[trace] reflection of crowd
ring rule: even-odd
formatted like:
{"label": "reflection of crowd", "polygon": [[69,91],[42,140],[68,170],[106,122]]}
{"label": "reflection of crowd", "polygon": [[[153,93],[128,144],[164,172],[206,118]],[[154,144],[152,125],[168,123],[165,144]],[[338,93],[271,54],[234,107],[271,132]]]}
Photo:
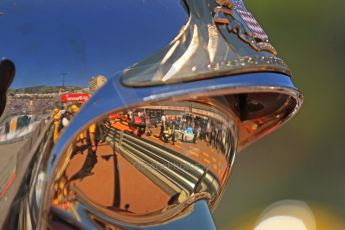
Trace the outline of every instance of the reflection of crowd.
{"label": "reflection of crowd", "polygon": [[7,114],[14,115],[19,114],[25,112],[33,114],[37,114],[38,112],[43,113],[49,113],[54,107],[56,103],[56,100],[48,98],[29,98],[31,97],[23,98],[9,97],[8,99],[8,103],[6,108],[7,110]]}
{"label": "reflection of crowd", "polygon": [[53,120],[54,128],[54,136],[53,134],[54,143],[56,143],[61,133],[68,125],[72,119],[75,114],[79,112],[79,106],[75,104],[70,104],[72,105],[66,105],[64,108],[60,109],[57,105],[54,109],[51,116]]}
{"label": "reflection of crowd", "polygon": [[222,152],[227,152],[229,148],[229,140],[231,133],[229,133],[229,129],[225,127],[222,123],[210,117],[200,116],[193,114],[175,114],[171,111],[156,110],[150,109],[139,109],[135,110],[129,110],[114,115],[110,118],[115,122],[118,121],[123,124],[127,124],[131,132],[140,137],[144,134],[151,136],[153,130],[159,128],[159,134],[154,136],[166,143],[171,142],[173,145],[177,141],[189,143],[196,143],[199,141],[204,141]]}
{"label": "reflection of crowd", "polygon": [[[97,157],[96,153],[98,144],[104,142],[106,138],[108,130],[109,123],[106,119],[101,122],[94,123],[88,126],[84,131],[80,132],[72,144],[73,146],[73,152],[71,158],[78,153],[83,154],[85,150],[87,153],[86,158],[83,164],[81,169],[74,175],[68,180],[70,181],[82,178],[86,176],[92,175],[92,170],[97,162]],[[54,121],[54,142],[56,143],[63,130],[67,127],[76,114],[80,111],[80,104],[69,104],[71,105],[66,105],[63,109],[55,108],[52,114],[52,117]]]}
{"label": "reflection of crowd", "polygon": [[55,99],[49,98],[36,98],[28,96],[23,98],[13,97],[15,96],[9,96],[8,101],[5,112],[2,116],[4,119],[3,125],[0,128],[0,139],[5,140],[9,138],[14,138],[23,135],[28,132],[28,127],[36,121],[46,118],[52,110],[56,104]]}
{"label": "reflection of crowd", "polygon": [[209,124],[209,128],[206,129],[206,139],[208,143],[212,146],[214,146],[219,150],[222,152],[226,153],[229,149],[229,139],[231,135],[226,128],[225,131],[221,126],[221,125],[213,121]]}
{"label": "reflection of crowd", "polygon": [[73,104],[68,104],[64,106],[58,105],[54,108],[51,117],[53,119],[54,127],[54,143],[56,143],[63,130],[67,127],[75,115],[79,112],[81,104],[71,103]]}
{"label": "reflection of crowd", "polygon": [[186,114],[182,116],[171,118],[167,123],[167,129],[172,129],[179,140],[186,142],[190,142],[195,143],[198,141],[204,141],[218,149],[223,152],[225,152],[227,147],[226,146],[228,142],[229,134],[227,128],[223,127],[223,124],[212,119],[207,117],[202,117],[195,115]]}

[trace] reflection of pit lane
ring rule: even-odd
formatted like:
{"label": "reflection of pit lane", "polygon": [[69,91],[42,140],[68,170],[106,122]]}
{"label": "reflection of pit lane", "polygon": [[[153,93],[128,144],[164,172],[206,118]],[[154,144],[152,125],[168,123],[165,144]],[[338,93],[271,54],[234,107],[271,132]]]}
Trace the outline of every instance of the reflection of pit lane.
{"label": "reflection of pit lane", "polygon": [[[97,151],[98,161],[91,173],[83,178],[79,178],[71,182],[71,186],[75,187],[80,191],[94,203],[101,206],[110,209],[116,208],[139,214],[154,212],[166,206],[171,199],[177,195],[184,197],[188,196],[195,192],[199,192],[208,191],[214,197],[218,192],[219,186],[219,181],[211,171],[206,170],[205,163],[199,163],[196,161],[190,160],[190,156],[181,155],[181,150],[175,151],[170,148],[171,144],[163,146],[160,140],[152,136],[144,139],[139,138],[128,131],[121,131],[112,127],[109,130],[107,139],[109,144],[99,146]],[[76,154],[71,160],[66,171],[67,178],[71,178],[75,174],[82,168],[88,151],[84,149],[83,154]],[[186,150],[186,143],[179,143],[175,146],[176,150],[180,144],[183,150]],[[191,146],[190,149],[194,148],[194,152],[199,149],[193,144],[187,144]],[[203,157],[202,153],[195,153]]]}
{"label": "reflection of pit lane", "polygon": [[[203,165],[181,154],[172,150],[172,149],[157,143],[158,139],[154,142],[150,140],[139,138],[129,132],[122,132],[111,127],[110,130],[108,140],[112,142],[119,153],[120,153],[129,160],[139,166],[139,170],[142,168],[148,170],[142,170],[142,173],[151,178],[153,177],[153,172],[157,172],[167,178],[171,182],[175,183],[177,186],[188,194],[195,192],[207,191],[214,195],[216,195],[219,188],[219,181],[212,172],[208,171]],[[204,181],[199,182],[200,178]],[[202,175],[206,172],[205,176]]]}
{"label": "reflection of pit lane", "polygon": [[[196,162],[203,165],[213,173],[219,178],[223,178],[224,173],[226,168],[227,161],[224,155],[216,150],[210,148],[208,144],[204,141],[200,141],[195,144],[188,142],[176,141],[173,145],[170,140],[166,143],[158,138],[160,132],[160,128],[149,128],[152,132],[151,136],[143,135],[142,138],[149,140],[160,145],[163,145],[168,148],[175,151],[192,158]],[[115,128],[123,131],[126,130],[130,131],[131,130],[127,125],[120,123],[116,123],[112,125]],[[213,161],[211,161],[210,155],[206,152],[211,151],[212,155]],[[200,157],[200,153],[204,155]],[[195,147],[196,144],[199,147]]]}

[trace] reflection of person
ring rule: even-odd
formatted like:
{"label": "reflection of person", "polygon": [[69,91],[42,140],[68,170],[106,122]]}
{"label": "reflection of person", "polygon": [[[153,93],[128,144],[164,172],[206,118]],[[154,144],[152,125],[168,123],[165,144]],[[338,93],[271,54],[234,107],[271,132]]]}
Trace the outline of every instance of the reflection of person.
{"label": "reflection of person", "polygon": [[[80,149],[81,153],[82,152],[86,149],[87,149],[87,155],[82,167],[79,171],[70,178],[70,181],[78,179],[81,179],[87,176],[93,175],[92,170],[97,162],[97,155],[96,155],[98,140],[96,136],[97,136],[97,125],[98,124],[94,123],[89,126],[87,130],[78,136],[77,140],[78,142],[81,136],[86,137],[82,140],[83,146],[80,146],[75,149]],[[76,150],[73,151],[76,152]]]}
{"label": "reflection of person", "polygon": [[68,126],[72,118],[72,113],[68,110],[66,110],[61,116],[59,124],[59,130],[58,128],[59,133],[65,128]]}
{"label": "reflection of person", "polygon": [[[74,117],[79,111],[80,110],[78,106],[74,104],[70,106],[71,116],[72,117]],[[85,136],[83,131],[82,133],[80,133],[77,139],[77,142],[84,142]]]}
{"label": "reflection of person", "polygon": [[59,131],[58,133],[59,126],[60,116],[61,118],[60,110],[57,108],[56,107],[53,111],[52,118],[53,118],[54,128],[53,140],[56,144],[59,137]]}
{"label": "reflection of person", "polygon": [[[76,153],[83,150],[84,148],[85,146],[85,149],[87,144],[86,141],[86,137],[85,132],[81,132],[77,137],[74,144],[74,152]],[[79,111],[79,107],[76,105],[74,104],[70,106],[71,116],[71,120]],[[79,145],[81,144],[82,146]]]}
{"label": "reflection of person", "polygon": [[174,119],[171,123],[171,124],[168,130],[169,130],[168,134],[170,135],[167,138],[166,143],[167,141],[167,140],[171,138],[173,146],[175,144],[176,140],[176,135],[175,130],[176,126],[176,122]]}
{"label": "reflection of person", "polygon": [[138,113],[138,115],[134,117],[132,125],[133,133],[138,136],[141,137],[145,132],[146,127],[145,118],[144,118],[142,113]]}
{"label": "reflection of person", "polygon": [[28,127],[30,123],[30,118],[27,113],[26,113],[23,118],[23,121],[24,127]]}
{"label": "reflection of person", "polygon": [[110,130],[111,123],[109,118],[105,118],[101,124],[98,124],[97,129],[99,129],[99,143],[101,143],[105,142]]}
{"label": "reflection of person", "polygon": [[166,117],[164,112],[163,111],[161,118],[161,128],[159,137],[161,138],[164,137],[164,132],[166,128]]}
{"label": "reflection of person", "polygon": [[97,127],[96,123],[94,123],[90,125],[86,131],[86,139],[88,152],[87,153],[86,159],[82,167],[82,170],[86,173],[91,173],[91,171],[97,162],[97,156],[96,154],[98,141],[96,139],[96,135]]}
{"label": "reflection of person", "polygon": [[71,113],[74,115],[79,112],[79,107],[76,105],[74,104],[70,106]]}
{"label": "reflection of person", "polygon": [[133,115],[132,111],[129,110],[127,114],[127,121],[129,128],[132,128],[133,124]]}
{"label": "reflection of person", "polygon": [[92,123],[94,124],[90,125],[87,131],[87,140],[88,144],[91,148],[92,152],[94,152],[95,153],[97,149],[97,144],[95,136],[96,131],[97,127],[96,123]]}

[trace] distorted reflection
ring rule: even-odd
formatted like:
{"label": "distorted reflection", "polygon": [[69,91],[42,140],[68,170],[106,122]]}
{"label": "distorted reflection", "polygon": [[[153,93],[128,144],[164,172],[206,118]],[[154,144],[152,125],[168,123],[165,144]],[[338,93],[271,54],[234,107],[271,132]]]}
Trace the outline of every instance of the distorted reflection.
{"label": "distorted reflection", "polygon": [[31,133],[39,123],[43,121],[47,123],[52,120],[54,128],[54,132],[53,136],[54,144],[56,144],[62,131],[69,123],[75,114],[79,112],[79,108],[98,90],[106,83],[107,79],[104,75],[97,75],[89,79],[89,88],[83,88],[75,86],[40,86],[20,88],[11,88],[8,90],[6,110],[2,117],[2,120],[0,124],[0,142],[11,141]]}
{"label": "distorted reflection", "polygon": [[48,95],[42,94],[36,94],[20,93],[20,90],[16,90],[10,89],[7,99],[8,100],[5,112],[2,117],[2,120],[0,124],[0,142],[9,141],[19,138],[23,137],[32,132],[35,128],[42,120],[48,122],[49,117],[49,113],[54,107],[57,101],[52,97]]}
{"label": "distorted reflection", "polygon": [[59,163],[52,198],[52,207],[53,213],[63,210],[73,213],[73,209],[80,205],[91,205],[114,218],[118,216],[147,216],[161,214],[173,208],[192,200],[196,194],[203,194],[209,198],[212,203],[220,193],[220,189],[225,182],[229,172],[230,164],[234,150],[234,131],[231,117],[222,110],[214,106],[194,101],[181,101],[179,102],[167,102],[154,104],[117,111],[106,116],[85,128],[74,140],[63,155],[64,160]]}

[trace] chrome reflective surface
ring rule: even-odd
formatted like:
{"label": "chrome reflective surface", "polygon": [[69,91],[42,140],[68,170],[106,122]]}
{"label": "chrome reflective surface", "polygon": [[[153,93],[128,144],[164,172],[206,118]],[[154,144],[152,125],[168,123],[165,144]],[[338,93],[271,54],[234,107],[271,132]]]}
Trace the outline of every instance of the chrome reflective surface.
{"label": "chrome reflective surface", "polygon": [[112,219],[130,224],[154,224],[165,221],[183,210],[191,203],[202,198],[207,199],[212,207],[217,199],[227,180],[237,144],[236,116],[225,105],[219,103],[220,98],[197,98],[196,100],[164,101],[115,111],[101,118],[79,133],[60,156],[60,160],[57,167],[51,198],[51,215],[54,215],[54,209],[60,209],[68,213],[78,221],[77,214],[73,207],[80,205],[91,207],[90,212],[94,214],[100,213]]}
{"label": "chrome reflective surface", "polygon": [[[173,221],[180,218],[179,214],[187,205],[199,199],[208,199],[210,209],[215,207],[223,192],[229,176],[237,144],[241,148],[261,136],[271,132],[289,119],[299,108],[301,101],[298,92],[291,88],[288,77],[282,78],[287,81],[277,81],[280,75],[272,74],[271,79],[267,79],[270,74],[257,74],[231,78],[224,78],[172,85],[137,89],[124,87],[117,78],[106,83],[83,107],[63,133],[50,158],[48,173],[50,180],[46,187],[42,217],[45,221],[56,215],[56,209],[74,223],[79,224],[78,213],[74,211],[73,206],[81,204],[88,207],[88,212],[99,213],[101,219],[113,219],[113,224],[152,225]],[[82,141],[83,137],[90,135],[90,128],[98,123],[104,134],[103,139],[100,143],[88,140]],[[164,113],[167,125],[165,130],[157,121],[161,121]],[[210,123],[208,135],[201,135],[203,127]],[[271,86],[259,87],[250,84],[258,81]],[[242,80],[243,87],[233,88],[238,84],[238,80]],[[182,129],[176,125],[180,121]],[[249,88],[251,93],[245,94]],[[248,108],[241,110],[241,106]],[[166,93],[168,89],[171,94]]]}
{"label": "chrome reflective surface", "polygon": [[[5,0],[0,2],[0,26],[1,30],[0,55],[1,65],[0,71],[1,115],[0,122],[0,151],[1,155],[0,166],[1,171],[0,182],[0,209],[6,210],[0,217],[0,227],[6,221],[10,222],[7,217],[13,212],[15,217],[21,200],[26,200],[36,206],[39,196],[33,201],[24,196],[27,191],[28,183],[24,178],[39,177],[44,181],[46,168],[43,164],[36,167],[43,173],[36,173],[32,168],[32,163],[41,164],[50,153],[52,146],[44,153],[41,148],[55,136],[55,144],[58,138],[56,130],[58,126],[59,114],[67,108],[67,104],[75,103],[79,104],[84,101],[71,100],[67,103],[63,102],[63,95],[92,95],[93,91],[90,82],[93,77],[100,75],[110,79],[118,72],[156,51],[168,43],[177,34],[179,30],[188,19],[188,14],[179,1],[160,0],[140,1],[112,1],[106,0],[76,1],[72,2],[64,0],[47,2],[38,0]],[[4,78],[3,67],[4,59],[12,61],[16,67],[16,74],[11,86]],[[45,125],[54,127],[48,130],[47,137],[37,138]],[[47,155],[43,159],[34,157],[43,153]],[[34,226],[36,217],[28,222]],[[37,215],[35,208],[31,216]],[[10,89],[4,91],[3,86]],[[35,183],[35,179],[28,184]],[[19,222],[15,218],[14,223]],[[59,112],[55,113],[56,108]]]}
{"label": "chrome reflective surface", "polygon": [[270,44],[268,37],[254,17],[246,8],[243,0],[215,0],[211,1],[199,0],[185,0],[184,2],[188,9],[189,17],[188,21],[181,29],[179,33],[168,45],[136,64],[123,71],[122,80],[125,85],[136,87],[147,86],[177,82],[183,82],[236,74],[273,71],[291,75],[290,71],[282,59],[277,56],[277,52],[274,47]]}
{"label": "chrome reflective surface", "polygon": [[[161,227],[175,229],[190,225],[190,216],[204,214],[204,220],[210,224],[195,223],[194,227],[214,227],[208,210],[216,207],[227,183],[236,151],[278,128],[295,114],[301,106],[302,98],[290,79],[287,67],[275,54],[266,50],[256,50],[244,40],[241,28],[247,33],[249,29],[245,25],[237,30],[217,22],[220,11],[227,20],[242,21],[238,16],[230,14],[219,1],[194,0],[178,1],[165,0],[133,1],[120,1],[102,0],[78,1],[2,0],[0,4],[0,24],[1,32],[0,53],[1,63],[0,70],[1,108],[5,109],[0,119],[0,209],[4,211],[0,218],[0,225],[4,228],[33,229],[48,226],[59,227],[56,222],[75,224],[77,228],[138,228]],[[87,143],[85,130],[94,123],[99,123],[105,139]],[[145,129],[128,121],[125,114],[133,113],[135,118],[139,112],[145,114]],[[161,131],[162,110],[166,115],[166,127]],[[15,68],[16,72],[13,82],[3,79],[13,77]],[[3,68],[10,59],[14,64]],[[255,43],[269,43],[256,38]]]}

